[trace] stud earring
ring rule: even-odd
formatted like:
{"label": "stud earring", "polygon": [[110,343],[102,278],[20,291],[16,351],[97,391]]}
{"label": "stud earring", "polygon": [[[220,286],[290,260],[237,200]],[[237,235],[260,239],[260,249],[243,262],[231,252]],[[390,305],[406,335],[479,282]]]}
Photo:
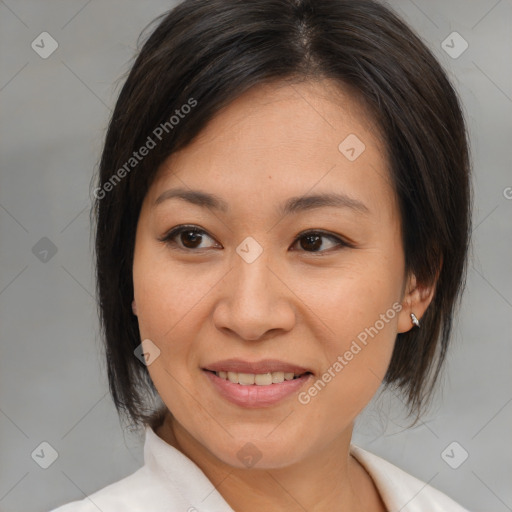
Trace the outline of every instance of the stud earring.
{"label": "stud earring", "polygon": [[414,313],[411,313],[410,316],[411,316],[411,320],[414,325],[419,328],[420,327],[420,323],[418,319]]}

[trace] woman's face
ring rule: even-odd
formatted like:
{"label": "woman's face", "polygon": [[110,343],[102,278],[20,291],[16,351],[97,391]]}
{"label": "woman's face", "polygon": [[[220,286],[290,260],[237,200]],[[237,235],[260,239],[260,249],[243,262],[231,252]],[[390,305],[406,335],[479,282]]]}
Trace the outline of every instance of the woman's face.
{"label": "woman's face", "polygon": [[[351,433],[353,421],[377,390],[387,370],[397,333],[409,329],[408,311],[400,310],[406,288],[398,206],[391,186],[385,153],[375,134],[376,128],[354,100],[326,82],[260,87],[250,91],[221,111],[190,146],[172,155],[162,166],[144,201],[137,228],[133,272],[135,300],[142,341],[149,358],[148,370],[155,386],[178,425],[217,458],[230,465],[243,468],[251,458],[259,458],[258,467],[282,467],[303,459]],[[187,226],[184,232],[163,240],[177,226]],[[177,190],[197,200],[187,200],[170,192]],[[199,200],[199,193],[215,196],[215,200]],[[288,381],[289,373],[304,376]]]}

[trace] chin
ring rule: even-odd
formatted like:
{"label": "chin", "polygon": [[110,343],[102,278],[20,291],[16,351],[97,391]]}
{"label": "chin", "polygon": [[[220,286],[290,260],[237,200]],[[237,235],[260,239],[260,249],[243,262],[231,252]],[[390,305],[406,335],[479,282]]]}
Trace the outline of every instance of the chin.
{"label": "chin", "polygon": [[306,455],[303,451],[298,452],[297,447],[305,448],[303,441],[288,438],[285,443],[280,439],[269,440],[265,438],[266,433],[256,438],[248,435],[230,437],[225,444],[220,445],[216,442],[212,440],[212,444],[207,447],[214,456],[229,466],[240,469],[261,469],[259,470],[284,468],[298,462]]}

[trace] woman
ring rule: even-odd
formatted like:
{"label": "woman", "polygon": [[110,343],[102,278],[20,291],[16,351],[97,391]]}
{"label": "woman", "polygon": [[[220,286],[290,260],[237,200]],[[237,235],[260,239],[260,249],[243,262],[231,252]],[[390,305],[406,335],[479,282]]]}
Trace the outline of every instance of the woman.
{"label": "woman", "polygon": [[[119,96],[107,133],[95,195],[97,276],[111,393],[119,413],[145,429],[144,466],[133,474],[57,511],[296,511],[464,511],[448,497],[378,457],[351,444],[353,423],[383,382],[400,390],[416,418],[427,404],[447,350],[453,313],[464,280],[470,224],[469,156],[465,125],[457,96],[437,61],[413,32],[387,8],[370,0],[187,0],[165,15],[144,45]],[[156,409],[150,404],[152,396],[161,402]]]}

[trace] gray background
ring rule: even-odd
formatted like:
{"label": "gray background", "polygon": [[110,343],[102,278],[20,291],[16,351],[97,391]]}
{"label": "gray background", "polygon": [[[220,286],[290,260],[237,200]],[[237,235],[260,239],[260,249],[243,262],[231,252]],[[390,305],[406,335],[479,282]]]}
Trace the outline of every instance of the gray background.
{"label": "gray background", "polygon": [[[99,340],[94,291],[91,233],[89,218],[91,178],[97,164],[108,118],[120,86],[115,83],[129,68],[139,33],[152,19],[174,5],[171,1],[155,0],[145,2],[112,0],[40,1],[0,0],[0,146],[1,150],[0,199],[0,337],[0,511],[44,511],[89,494],[135,471],[142,463],[142,437],[122,429],[109,396]],[[474,167],[475,203],[473,248],[466,292],[444,378],[444,388],[421,423],[409,430],[396,398],[388,394],[371,404],[359,422],[354,441],[440,489],[473,511],[512,511],[511,461],[512,391],[511,353],[512,313],[512,188],[511,160],[512,80],[510,62],[512,6],[511,0],[452,1],[396,0],[389,3],[411,24],[438,56],[461,95],[470,129]],[[48,31],[60,46],[48,59],[42,59],[31,47],[31,43],[42,31]],[[30,456],[44,440],[58,452],[58,459],[45,471]],[[470,44],[462,55],[454,60],[440,45],[455,30]],[[45,263],[31,251],[43,236],[51,240],[58,251]],[[459,443],[451,460],[457,460],[466,450],[470,457],[457,469],[452,469],[440,455],[452,441]]]}

